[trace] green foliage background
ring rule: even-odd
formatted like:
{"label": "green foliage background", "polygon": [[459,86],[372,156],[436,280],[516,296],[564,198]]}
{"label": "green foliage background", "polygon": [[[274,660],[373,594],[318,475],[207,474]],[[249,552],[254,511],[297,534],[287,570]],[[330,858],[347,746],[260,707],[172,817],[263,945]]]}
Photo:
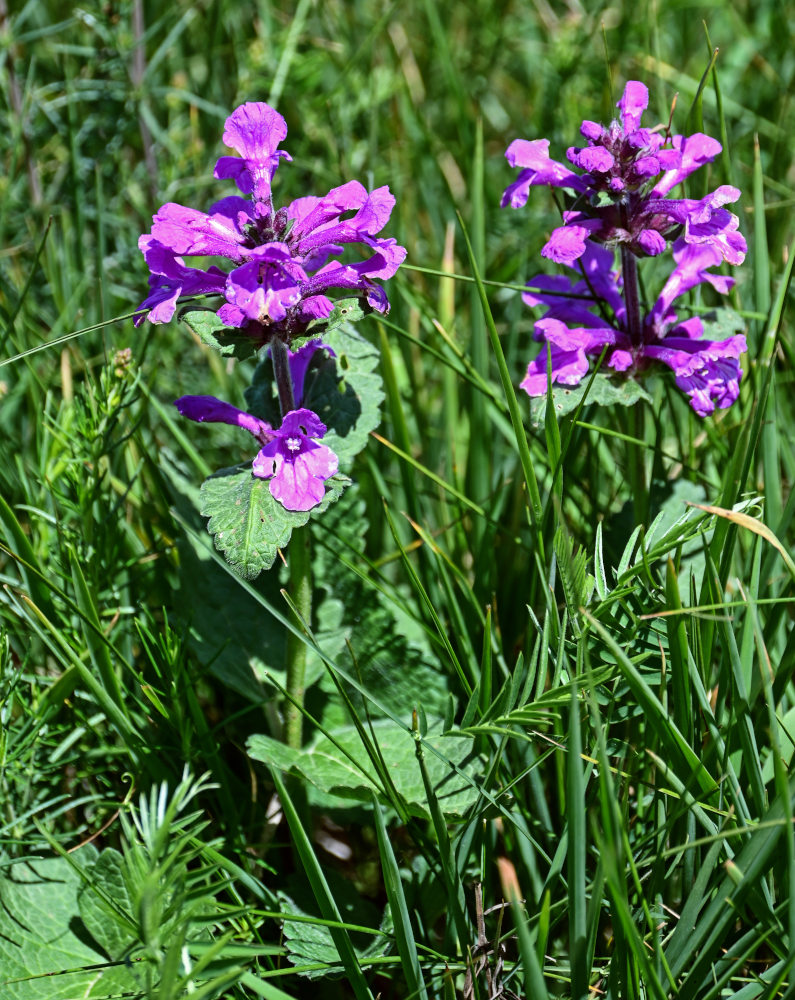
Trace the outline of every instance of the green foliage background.
{"label": "green foliage background", "polygon": [[[786,3],[383,2],[108,2],[0,1],[0,624],[0,992],[11,997],[308,997],[474,997],[749,998],[789,996],[795,952],[795,844],[791,763],[795,742],[793,594],[793,347],[787,289],[792,258],[794,10]],[[211,177],[225,117],[242,100],[270,100],[287,119],[292,162],[277,173],[276,200],[323,192],[354,176],[370,187],[388,183],[398,202],[387,231],[410,251],[391,287],[389,317],[360,322],[384,386],[383,423],[350,470],[356,485],[311,525],[315,579],[303,752],[290,761],[281,743],[289,581],[281,559],[251,583],[230,572],[207,534],[198,487],[208,474],[251,459],[248,436],[180,421],[170,401],[185,393],[212,393],[242,406],[255,359],[230,365],[181,323],[133,328],[131,314],[146,293],[147,272],[135,242],[165,200],[203,208],[230,191]],[[662,378],[644,384],[651,403],[534,409],[517,396],[529,451],[524,466],[473,278],[479,272],[511,379],[516,386],[532,353],[532,317],[516,289],[543,266],[538,253],[559,214],[540,189],[520,213],[497,208],[511,174],[502,155],[511,139],[545,137],[561,159],[584,117],[608,121],[626,79],[644,79],[652,93],[649,118],[666,122],[676,93],[675,127],[720,136],[725,152],[689,194],[733,182],[750,251],[732,298],[743,317],[750,350],[739,403],[701,422]],[[538,482],[542,510],[528,514],[528,469]],[[652,297],[662,272],[652,264],[642,275]],[[340,797],[338,774],[360,772]],[[470,261],[455,210],[473,242]],[[488,912],[479,936],[476,896]]]}

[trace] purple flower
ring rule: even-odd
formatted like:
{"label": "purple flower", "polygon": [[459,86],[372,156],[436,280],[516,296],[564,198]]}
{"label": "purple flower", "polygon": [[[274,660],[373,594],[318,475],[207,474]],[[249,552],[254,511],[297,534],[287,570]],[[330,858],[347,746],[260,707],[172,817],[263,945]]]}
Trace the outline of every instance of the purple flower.
{"label": "purple flower", "polygon": [[734,278],[709,272],[723,261],[720,249],[708,242],[690,243],[684,237],[674,244],[675,267],[654,304],[643,319],[640,340],[633,340],[628,327],[627,310],[621,295],[623,281],[619,272],[613,269],[614,253],[589,242],[575,266],[582,277],[541,276],[528,282],[532,289],[522,296],[529,305],[548,307],[543,317],[535,323],[535,337],[548,345],[530,364],[521,385],[531,397],[547,394],[547,367],[549,362],[552,382],[575,386],[588,374],[589,356],[598,356],[606,349],[605,364],[616,372],[639,373],[658,361],[674,371],[676,385],[689,397],[690,405],[700,417],[711,414],[715,408],[727,408],[737,399],[742,371],[738,359],[747,349],[744,335],[733,335],[722,341],[702,340],[703,326],[698,316],[680,321],[673,307],[674,301],[699,284],[708,283],[723,295],[734,285]]}
{"label": "purple flower", "polygon": [[[226,302],[217,312],[224,325],[242,328],[262,344],[276,333],[286,341],[305,332],[310,321],[330,316],[334,304],[326,293],[336,288],[361,292],[372,308],[385,313],[390,305],[379,282],[392,277],[407,254],[393,239],[379,236],[396,202],[386,186],[369,192],[356,180],[343,184],[322,197],[302,197],[275,211],[270,188],[280,161],[291,157],[278,147],[288,133],[285,120],[265,103],[248,103],[238,107],[226,121],[223,140],[241,156],[223,156],[216,162],[215,177],[233,179],[242,195],[229,196],[211,206],[208,213],[168,202],[154,215],[151,233],[140,237],[139,245],[151,270],[151,292],[139,308],[150,310],[147,318],[154,323],[171,320],[180,294],[222,294]],[[219,257],[232,264],[230,270],[186,268],[183,257]],[[359,244],[368,256],[350,263],[337,260],[348,244]]]}
{"label": "purple flower", "polygon": [[[148,318],[154,323],[164,323],[170,321],[175,311],[178,298],[183,295],[223,292],[226,276],[221,270],[214,266],[205,271],[186,267],[181,257],[176,256],[150,237],[143,236],[139,244],[151,272],[149,280],[151,292],[140,308],[149,308]],[[137,327],[147,316],[141,313],[134,322]]]}
{"label": "purple flower", "polygon": [[[323,482],[337,471],[337,456],[327,446],[319,444],[317,440],[325,435],[327,429],[314,412],[305,408],[298,408],[286,414],[279,429],[275,431],[270,423],[212,396],[183,396],[174,403],[181,414],[197,422],[220,422],[246,429],[263,446],[253,463],[253,474],[261,478],[270,478],[270,493],[288,510],[309,510],[321,500],[324,494]],[[334,357],[334,350],[316,338],[294,352],[288,352],[288,363],[296,407],[301,406],[307,369],[317,350],[324,350]]]}
{"label": "purple flower", "polygon": [[313,411],[301,408],[286,414],[279,429],[274,430],[270,424],[255,416],[211,396],[183,396],[174,403],[181,414],[196,422],[219,422],[241,427],[250,432],[262,446],[252,464],[253,475],[263,479],[270,479],[269,490],[272,496],[289,511],[309,511],[322,500],[325,492],[324,482],[337,471],[338,461],[334,452],[318,441],[325,435],[327,428]]}
{"label": "purple flower", "polygon": [[548,156],[548,140],[514,140],[505,152],[510,165],[521,168],[517,180],[505,189],[501,205],[517,208],[525,205],[531,186],[547,185],[567,190],[575,196],[570,209],[564,213],[562,226],[555,229],[541,254],[556,262],[570,265],[584,254],[586,240],[627,248],[637,256],[656,256],[681,234],[688,243],[707,244],[719,250],[722,258],[735,265],[743,261],[747,248],[736,217],[722,206],[739,198],[739,191],[725,185],[701,200],[668,198],[669,192],[698,168],[712,161],[721,151],[721,143],[699,132],[688,137],[640,127],[641,118],[648,105],[648,91],[644,84],[630,80],[618,105],[621,117],[606,127],[586,119],[580,129],[588,145],[568,149],[567,159],[581,174]]}
{"label": "purple flower", "polygon": [[313,411],[301,408],[286,414],[280,427],[271,441],[261,449],[253,463],[253,474],[262,478],[270,478],[269,492],[288,510],[303,511],[311,509],[321,501],[325,491],[324,482],[337,471],[338,461],[334,451],[316,440],[325,436],[327,428]]}

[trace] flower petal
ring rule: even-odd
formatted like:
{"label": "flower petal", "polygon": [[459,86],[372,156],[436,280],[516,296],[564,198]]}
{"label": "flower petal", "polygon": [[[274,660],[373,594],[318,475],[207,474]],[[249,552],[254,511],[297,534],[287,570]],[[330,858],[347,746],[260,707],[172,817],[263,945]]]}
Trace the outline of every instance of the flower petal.
{"label": "flower petal", "polygon": [[259,477],[271,479],[269,489],[273,497],[289,510],[309,510],[322,500],[325,491],[324,482],[337,471],[338,459],[331,449],[311,439],[323,437],[327,428],[313,411],[302,408],[286,414],[275,438],[263,447],[253,462],[253,474]]}
{"label": "flower petal", "polygon": [[149,310],[149,314],[136,317],[134,325],[139,326],[145,319],[155,324],[168,322],[173,317],[179,296],[222,292],[226,275],[214,265],[207,270],[186,267],[183,261],[170,250],[147,234],[139,238],[139,244],[151,273],[149,278],[150,292],[139,308]]}
{"label": "flower petal", "polygon": [[[564,350],[550,345],[551,381],[566,385],[577,385],[588,372],[589,363],[584,351],[579,349]],[[520,385],[531,397],[546,395],[548,386],[547,369],[547,349],[545,345],[540,354],[528,365],[527,373]]]}
{"label": "flower petal", "polygon": [[210,215],[175,203],[167,203],[162,206],[154,217],[151,233],[151,237],[178,255],[197,256],[224,256],[236,261],[245,260],[247,253],[243,246],[247,238],[239,228],[236,221],[223,214],[218,213]]}
{"label": "flower petal", "polygon": [[300,284],[306,277],[305,273],[292,259],[288,248],[284,244],[273,243],[257,248],[257,258],[235,269],[228,275],[224,294],[228,303],[238,308],[246,319],[268,324],[281,321],[286,317],[288,309],[298,304],[301,298]]}
{"label": "flower petal", "polygon": [[541,255],[558,263],[571,265],[585,253],[586,241],[590,234],[592,229],[597,228],[601,225],[598,220],[588,220],[588,225],[566,225],[555,229],[546,244],[541,248]]}
{"label": "flower petal", "polygon": [[[336,202],[327,200],[344,189],[336,189],[325,199],[321,199],[311,212],[294,226],[292,236],[301,236],[298,248],[300,254],[305,255],[330,243],[366,242],[377,234],[387,222],[395,203],[394,197],[385,186],[368,194],[361,185],[354,181],[342,187],[348,189],[358,188],[365,194],[365,198],[338,198]],[[343,211],[356,207],[357,211],[352,217],[330,225],[329,219],[338,218]],[[334,215],[328,215],[333,208]]]}
{"label": "flower petal", "polygon": [[545,139],[529,140],[516,139],[511,143],[505,154],[510,166],[526,168],[521,171],[516,181],[507,187],[500,202],[502,207],[510,206],[516,208],[523,206],[527,201],[530,186],[547,185],[572,189],[578,191],[584,191],[587,186],[584,180],[561,163],[551,160],[548,154],[549,141]]}
{"label": "flower petal", "polygon": [[261,441],[266,442],[273,437],[274,431],[270,424],[228,403],[209,395],[186,395],[174,402],[180,414],[196,422],[219,422],[240,427],[247,430]]}
{"label": "flower petal", "polygon": [[292,380],[295,402],[299,407],[303,397],[304,383],[307,370],[317,350],[323,349],[329,353],[332,357],[336,356],[333,350],[319,339],[313,339],[294,352],[290,352],[288,358],[289,368]]}
{"label": "flower petal", "polygon": [[648,88],[643,83],[636,81],[628,81],[622,96],[617,105],[621,112],[624,134],[628,135],[636,131],[639,127],[641,116],[648,106],[649,100]]}
{"label": "flower petal", "polygon": [[670,152],[666,151],[666,156],[670,156],[672,151],[678,154],[678,161],[675,166],[670,167],[663,161],[663,167],[666,171],[653,190],[653,195],[665,195],[697,169],[713,160],[723,150],[720,142],[702,133],[696,133],[688,137],[676,135],[671,139],[673,150]]}
{"label": "flower petal", "polygon": [[243,167],[234,157],[222,157],[217,162],[215,172],[216,178],[233,177],[243,193],[252,193],[258,201],[269,201],[272,178],[282,157],[290,159],[289,154],[277,148],[280,142],[286,137],[287,127],[284,118],[264,102],[247,102],[236,109],[226,120],[223,141],[243,157]]}
{"label": "flower petal", "polygon": [[590,172],[598,172],[605,173],[611,170],[615,162],[613,155],[605,148],[601,146],[581,148],[571,147],[567,152],[567,158],[575,165],[581,169]]}

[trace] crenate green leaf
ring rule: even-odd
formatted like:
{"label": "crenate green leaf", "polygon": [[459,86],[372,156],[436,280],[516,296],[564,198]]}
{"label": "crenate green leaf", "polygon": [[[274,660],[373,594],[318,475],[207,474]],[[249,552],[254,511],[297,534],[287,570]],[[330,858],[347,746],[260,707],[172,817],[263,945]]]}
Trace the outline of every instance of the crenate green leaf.
{"label": "crenate green leaf", "polygon": [[315,319],[309,326],[305,336],[298,338],[293,338],[291,346],[293,350],[298,348],[310,340],[319,337],[325,340],[328,333],[342,324],[349,324],[359,322],[373,311],[365,299],[354,296],[336,301],[331,315],[325,319]]}
{"label": "crenate green leaf", "polygon": [[324,499],[309,511],[288,511],[270,494],[269,481],[253,476],[249,465],[242,469],[236,468],[224,470],[207,479],[201,487],[201,513],[210,519],[207,526],[215,541],[216,547],[223,552],[230,565],[244,578],[251,579],[272,566],[278,551],[288,544],[293,530],[322,513],[337,500],[350,481],[346,476],[337,474],[326,481]]}
{"label": "crenate green leaf", "polygon": [[78,901],[80,916],[89,932],[113,960],[121,959],[129,948],[137,939],[133,931],[133,925],[123,918],[129,914],[132,921],[135,908],[130,898],[124,871],[122,854],[111,848],[106,848],[92,864],[87,866],[85,870],[91,884],[82,884],[78,894]]}
{"label": "crenate green leaf", "polygon": [[[347,656],[348,647],[356,662],[357,676],[366,689],[379,692],[382,704],[399,718],[407,706],[420,705],[429,715],[442,717],[450,694],[448,678],[438,667],[437,659],[420,624],[399,604],[389,598],[389,589],[379,590],[361,577],[366,565],[361,557],[369,526],[358,487],[354,486],[312,529],[315,537],[313,574],[315,583],[317,626],[315,634],[321,648],[332,657]],[[347,712],[333,682],[316,653],[309,651],[307,668],[311,674],[321,678],[323,726],[331,728],[349,721]],[[360,706],[360,697],[352,687],[342,682],[354,704]],[[369,713],[376,718],[383,714],[369,705]]]}
{"label": "crenate green leaf", "polygon": [[[0,878],[0,896],[3,906],[2,933],[0,937],[0,994],[4,1000],[73,1000],[78,997],[87,999],[139,994],[139,985],[131,970],[123,965],[109,966],[106,944],[111,941],[95,941],[92,936],[96,926],[92,913],[87,924],[78,903],[83,892],[81,876],[66,858],[55,857],[15,864],[7,868]],[[101,856],[93,846],[87,845],[73,856],[80,865],[95,865]]]}
{"label": "crenate green leaf", "polygon": [[263,342],[252,337],[241,329],[225,327],[213,310],[189,306],[181,311],[178,316],[200,339],[204,343],[216,350],[224,357],[233,357],[240,361],[254,357],[263,346]]}
{"label": "crenate green leaf", "polygon": [[724,340],[733,335],[743,332],[746,328],[746,320],[734,310],[729,308],[719,308],[701,315],[704,339],[715,340]]}
{"label": "crenate green leaf", "polygon": [[[306,920],[286,920],[283,924],[282,935],[290,962],[297,967],[323,963],[327,968],[307,970],[301,974],[310,979],[324,979],[344,973],[328,924]],[[328,869],[325,874],[342,918],[347,923],[362,926],[374,925],[378,918],[377,910],[370,901],[359,896],[349,883]],[[382,917],[379,929],[382,933],[368,935],[360,931],[349,931],[351,942],[360,961],[386,954],[392,950],[390,937],[393,929],[388,904]],[[283,892],[278,893],[280,909],[286,916],[312,917],[314,907],[304,909],[297,900]]]}
{"label": "crenate green leaf", "polygon": [[[344,806],[344,799],[371,803],[373,790],[380,795],[380,788],[355,726],[343,726],[334,730],[331,738],[318,734],[311,744],[297,751],[267,736],[255,735],[248,740],[248,752],[252,758],[303,778],[319,789],[338,798],[338,806]],[[373,721],[372,731],[397,792],[402,796],[411,814],[425,818],[430,816],[425,789],[417,763],[415,741],[412,734],[388,718]],[[429,776],[443,812],[448,816],[461,816],[477,797],[477,788],[431,751],[425,757]],[[470,763],[473,752],[473,740],[468,737],[449,739],[441,735],[441,719],[431,719],[427,741],[459,768],[474,777],[477,772],[477,761]]]}
{"label": "crenate green leaf", "polygon": [[[632,406],[642,401],[652,403],[652,398],[643,386],[635,380],[630,378],[619,381],[608,375],[598,373],[592,381],[585,379],[578,385],[569,387],[555,384],[552,389],[553,408],[558,417],[564,416],[577,408],[590,382],[591,387],[586,400],[586,406],[591,404],[607,406],[613,405]],[[530,423],[535,428],[543,428],[547,402],[546,395],[542,397],[533,397],[530,401]]]}

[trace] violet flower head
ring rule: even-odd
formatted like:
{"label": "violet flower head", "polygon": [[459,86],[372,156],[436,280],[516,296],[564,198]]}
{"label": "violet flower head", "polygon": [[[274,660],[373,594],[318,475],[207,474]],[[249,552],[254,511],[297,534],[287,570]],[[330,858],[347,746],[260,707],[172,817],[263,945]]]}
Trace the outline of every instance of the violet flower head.
{"label": "violet flower head", "polygon": [[269,490],[272,496],[290,511],[309,511],[322,500],[325,492],[324,482],[337,472],[338,461],[334,451],[319,442],[328,430],[313,411],[301,408],[286,414],[279,429],[274,430],[271,425],[255,416],[211,396],[182,396],[174,403],[181,414],[197,422],[219,422],[241,427],[249,431],[262,446],[252,463],[253,474],[259,478],[270,479]]}
{"label": "violet flower head", "polygon": [[676,384],[689,398],[690,405],[699,416],[707,416],[717,408],[727,408],[737,399],[742,371],[738,358],[747,350],[745,337],[739,333],[719,342],[703,338],[703,321],[697,316],[680,320],[672,305],[677,299],[700,284],[709,283],[722,295],[729,291],[735,279],[709,270],[722,262],[721,252],[712,244],[690,244],[681,238],[674,246],[675,267],[651,309],[641,318],[641,337],[632,337],[626,304],[622,296],[624,281],[619,271],[613,269],[613,252],[588,242],[580,259],[572,266],[580,273],[578,278],[542,275],[528,283],[532,288],[522,296],[529,305],[548,307],[544,315],[535,324],[535,338],[546,343],[539,355],[530,363],[522,387],[531,396],[543,396],[547,393],[548,347],[552,382],[570,386],[579,384],[589,371],[589,356],[599,356],[604,349],[607,368],[632,375],[646,370],[656,362],[673,370]]}
{"label": "violet flower head", "polygon": [[510,165],[521,169],[517,179],[504,191],[501,206],[522,207],[526,203],[531,186],[548,185],[571,193],[571,201],[563,216],[563,225],[554,230],[541,253],[555,262],[570,265],[584,254],[586,240],[622,248],[639,257],[657,256],[674,240],[714,247],[728,263],[740,264],[748,247],[739,231],[737,217],[722,206],[740,198],[738,189],[725,185],[701,200],[669,198],[670,192],[698,168],[712,161],[723,149],[718,141],[699,132],[687,137],[670,133],[661,126],[649,130],[639,124],[650,99],[644,83],[629,81],[618,104],[620,118],[605,126],[585,119],[580,129],[587,145],[569,148],[566,155],[574,169],[550,158],[548,139],[514,140],[505,152]]}
{"label": "violet flower head", "polygon": [[[226,300],[217,313],[225,326],[241,328],[259,343],[266,343],[276,334],[288,344],[292,337],[303,334],[312,320],[329,317],[334,305],[326,293],[338,289],[361,293],[373,309],[386,313],[390,305],[380,282],[393,276],[407,254],[393,239],[379,235],[389,219],[395,201],[386,185],[369,193],[358,181],[349,181],[321,197],[307,196],[274,210],[271,185],[280,161],[291,157],[279,147],[288,132],[284,118],[265,103],[249,103],[239,106],[226,121],[223,140],[240,155],[219,157],[214,177],[233,179],[240,192],[214,203],[207,213],[173,203],[164,204],[154,217],[151,231],[138,242],[150,269],[150,293],[139,308],[149,310],[148,317],[140,316],[135,321],[167,322],[172,318],[180,295],[215,293]],[[191,268],[183,260],[191,256],[222,258],[227,267]],[[348,244],[359,244],[368,256],[349,263],[338,259]]]}
{"label": "violet flower head", "polygon": [[300,511],[310,510],[322,500],[325,492],[324,482],[338,470],[337,455],[319,440],[327,433],[327,427],[312,410],[300,407],[307,369],[316,351],[322,348],[333,356],[332,348],[314,339],[288,356],[289,372],[297,408],[285,414],[280,427],[276,430],[265,420],[209,395],[190,395],[181,397],[174,403],[180,414],[196,422],[218,422],[240,427],[251,433],[262,447],[252,463],[253,476],[270,480],[269,491],[287,510]]}

